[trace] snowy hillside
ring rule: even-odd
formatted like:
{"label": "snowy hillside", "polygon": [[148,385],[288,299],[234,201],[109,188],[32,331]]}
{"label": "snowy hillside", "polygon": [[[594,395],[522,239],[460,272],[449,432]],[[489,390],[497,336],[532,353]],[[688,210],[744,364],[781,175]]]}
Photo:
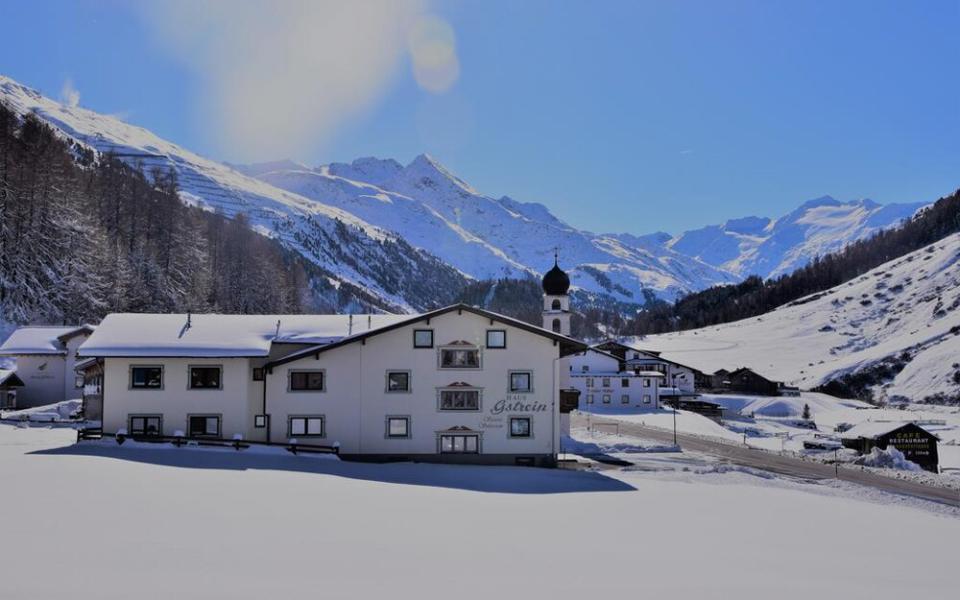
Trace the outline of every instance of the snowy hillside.
{"label": "snowy hillside", "polygon": [[748,217],[730,220],[722,225],[711,226],[686,232],[666,242],[667,247],[744,277],[754,274],[767,278],[787,274],[806,264],[812,259],[838,250],[851,242],[867,237],[879,230],[890,227],[913,215],[924,203],[881,205],[868,199],[842,203],[829,195],[806,202],[790,213],[778,219],[762,217]]}
{"label": "snowy hillside", "polygon": [[902,396],[917,402],[926,399],[956,399],[960,394],[960,234],[955,234],[927,247],[891,261],[847,283],[786,305],[762,316],[718,326],[633,340],[638,346],[664,351],[664,356],[707,371],[744,366],[752,367],[763,375],[808,388],[854,373],[877,383],[874,392],[878,399]]}
{"label": "snowy hillside", "polygon": [[[373,294],[383,308],[404,310],[434,305],[465,282],[464,276],[434,257],[410,246],[399,236],[374,226],[349,212],[272,186],[223,164],[202,157],[162,139],[145,129],[127,124],[114,117],[59,103],[0,75],[0,100],[20,114],[32,112],[80,145],[101,153],[110,153],[148,173],[155,168],[176,170],[183,201],[231,216],[244,212],[255,229],[264,234],[277,237],[329,272],[335,288],[345,281]],[[423,283],[434,281],[432,288]]]}
{"label": "snowy hillside", "polygon": [[427,155],[419,155],[406,167],[391,159],[363,158],[348,164],[336,163],[312,169],[286,167],[267,172],[254,165],[259,178],[277,187],[340,208],[382,228],[402,234],[411,244],[435,254],[475,278],[515,277],[539,273],[552,262],[553,247],[560,248],[563,262],[570,272],[574,285],[588,291],[606,293],[621,301],[642,302],[644,288],[670,299],[679,293],[738,280],[733,274],[662,246],[647,246],[630,236],[597,235],[574,228],[555,217],[544,205],[519,202],[507,197],[496,199],[482,194]]}

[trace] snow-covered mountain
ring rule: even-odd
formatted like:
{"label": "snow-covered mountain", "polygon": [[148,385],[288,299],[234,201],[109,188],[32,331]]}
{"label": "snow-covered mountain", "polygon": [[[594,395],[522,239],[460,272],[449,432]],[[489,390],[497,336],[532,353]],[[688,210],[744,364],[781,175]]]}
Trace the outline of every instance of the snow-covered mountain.
{"label": "snow-covered mountain", "polygon": [[183,201],[231,216],[245,212],[255,230],[277,238],[326,270],[333,288],[363,290],[378,307],[394,310],[419,309],[447,301],[470,279],[536,275],[551,266],[553,249],[558,248],[575,287],[621,301],[642,303],[650,292],[665,299],[718,284],[735,282],[752,273],[777,274],[796,268],[815,256],[894,223],[916,209],[911,205],[880,206],[868,201],[843,204],[828,198],[811,201],[782,219],[746,218],[672,237],[667,234],[597,234],[579,229],[554,216],[545,205],[483,195],[426,154],[405,165],[391,159],[366,158],[312,168],[287,160],[251,165],[229,165],[203,158],[144,129],[86,109],[61,104],[0,75],[0,99],[21,113],[33,112],[80,146],[102,153],[110,153],[149,174],[156,166],[177,171]]}
{"label": "snow-covered mountain", "polygon": [[808,388],[858,373],[860,382],[875,386],[875,398],[902,396],[915,401],[930,399],[960,399],[960,234],[954,234],[925,248],[890,261],[853,280],[826,291],[796,301],[761,316],[718,326],[633,340],[640,346],[663,351],[666,357],[708,371],[748,366],[761,374]]}
{"label": "snow-covered mountain", "polygon": [[580,230],[560,220],[541,204],[520,202],[508,197],[494,198],[482,194],[427,155],[421,155],[405,166],[392,159],[362,158],[348,164],[336,163],[315,168],[281,168],[267,173],[254,165],[258,178],[274,186],[340,208],[382,228],[401,233],[412,245],[425,249],[473,277],[480,279],[536,274],[552,263],[553,248],[560,248],[563,264],[569,269],[574,286],[590,291],[608,294],[621,301],[643,302],[643,289],[671,299],[679,293],[737,280],[733,274],[665,247],[635,243],[633,236],[599,235]]}
{"label": "snow-covered mountain", "polygon": [[[202,157],[167,141],[144,129],[125,123],[117,118],[54,101],[8,78],[0,76],[0,99],[18,113],[33,113],[78,145],[98,153],[110,153],[149,174],[155,168],[171,168],[177,172],[182,201],[232,216],[244,212],[254,228],[265,235],[277,237],[328,272],[333,289],[345,292],[341,285],[347,283],[361,291],[361,298],[349,295],[339,303],[372,302],[376,307],[400,311],[429,307],[453,297],[467,280],[464,275],[429,253],[412,246],[399,234],[377,227],[345,210],[280,189],[228,166]],[[266,170],[294,166],[290,163],[260,166]]]}
{"label": "snow-covered mountain", "polygon": [[665,246],[677,252],[698,258],[705,262],[744,277],[755,274],[767,278],[787,274],[806,264],[815,257],[827,254],[912,216],[924,203],[882,205],[868,199],[846,202],[839,201],[829,196],[823,196],[806,202],[790,213],[780,218],[748,217],[730,220],[723,224],[688,231],[666,242]]}

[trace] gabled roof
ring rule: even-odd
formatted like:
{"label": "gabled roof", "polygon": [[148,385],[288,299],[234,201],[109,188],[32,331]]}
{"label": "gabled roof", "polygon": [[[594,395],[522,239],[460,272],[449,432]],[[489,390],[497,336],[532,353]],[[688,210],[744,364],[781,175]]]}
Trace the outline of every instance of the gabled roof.
{"label": "gabled roof", "polygon": [[615,340],[608,340],[592,345],[593,349],[608,344],[617,346],[626,350],[640,353],[650,355],[649,357],[636,359],[630,358],[625,358],[623,362],[640,361],[657,361],[674,365],[680,367],[695,370],[693,367],[671,360],[664,358],[659,351],[647,350],[631,346]]}
{"label": "gabled roof", "polygon": [[598,349],[596,346],[590,346],[584,350],[576,353],[577,354],[584,354],[587,352],[593,352],[607,357],[620,362],[621,360],[620,358],[606,351]]}
{"label": "gabled roof", "polygon": [[460,303],[413,316],[407,315],[401,320],[379,328],[363,332],[328,343],[316,345],[269,362],[264,366],[269,368],[292,362],[311,355],[318,355],[323,352],[342,346],[359,341],[418,322],[427,321],[431,319],[454,311],[467,312],[490,319],[492,323],[497,322],[509,325],[551,339],[560,344],[560,355],[564,356],[589,348],[585,343],[513,318],[479,308]]}
{"label": "gabled roof", "polygon": [[405,315],[251,315],[114,313],[107,316],[93,334],[79,347],[79,356],[87,357],[264,357],[269,355],[273,343],[289,343],[309,345],[335,342],[360,332],[375,329],[407,319]]}
{"label": "gabled roof", "polygon": [[8,387],[22,387],[26,384],[16,375],[16,369],[0,369],[0,385]]}
{"label": "gabled roof", "polygon": [[24,326],[15,330],[0,347],[0,355],[12,356],[21,355],[66,355],[65,342],[76,335],[93,332],[96,328],[87,324],[78,326]]}
{"label": "gabled roof", "polygon": [[937,439],[940,438],[912,422],[906,421],[899,422],[867,422],[859,424],[846,431],[841,434],[841,439],[857,439],[862,438],[871,439],[883,436],[903,428],[911,426],[922,430]]}

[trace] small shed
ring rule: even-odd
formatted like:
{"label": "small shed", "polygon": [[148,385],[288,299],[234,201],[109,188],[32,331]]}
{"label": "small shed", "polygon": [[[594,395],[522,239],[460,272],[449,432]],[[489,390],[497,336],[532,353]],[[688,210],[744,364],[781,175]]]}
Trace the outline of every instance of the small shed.
{"label": "small shed", "polygon": [[9,410],[17,408],[17,390],[23,387],[24,383],[17,375],[15,369],[0,369],[0,409],[5,409]]}
{"label": "small shed", "polygon": [[904,454],[906,459],[917,464],[927,471],[939,472],[939,467],[937,443],[940,438],[912,422],[865,422],[842,433],[841,440],[844,447],[850,448],[862,454],[869,454],[875,446],[885,450],[891,445]]}

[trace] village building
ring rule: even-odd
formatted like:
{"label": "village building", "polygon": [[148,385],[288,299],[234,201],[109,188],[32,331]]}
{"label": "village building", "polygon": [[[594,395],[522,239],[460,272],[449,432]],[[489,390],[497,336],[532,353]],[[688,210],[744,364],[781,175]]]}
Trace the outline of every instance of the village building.
{"label": "village building", "polygon": [[552,465],[556,462],[562,425],[562,392],[573,393],[560,360],[587,347],[569,335],[569,303],[556,310],[549,299],[550,328],[543,328],[461,303],[418,315],[324,315],[110,314],[80,349],[86,416],[100,415],[104,432],[139,437],[160,436],[337,446],[342,457],[382,460],[401,459],[487,463]]}
{"label": "village building", "polygon": [[584,410],[607,407],[620,408],[660,408],[660,389],[665,376],[660,371],[654,370],[644,371],[623,369],[623,362],[617,356],[592,347],[566,358],[569,365],[570,386],[579,391],[580,408]]}
{"label": "village building", "polygon": [[0,409],[11,410],[17,408],[17,393],[24,385],[21,379],[17,375],[15,369],[0,369]]}
{"label": "village building", "polygon": [[17,376],[23,385],[16,390],[16,408],[27,408],[82,398],[82,382],[76,377],[75,370],[78,349],[96,328],[88,325],[66,327],[29,326],[16,329],[0,347],[0,356],[13,358],[15,362]]}
{"label": "village building", "polygon": [[785,386],[783,382],[771,380],[746,367],[742,367],[731,371],[721,369],[715,372],[712,381],[714,391],[739,393],[753,395],[777,396],[782,395],[799,395],[799,389]]}
{"label": "village building", "polygon": [[906,459],[917,464],[924,469],[935,473],[939,472],[939,461],[937,444],[940,438],[912,422],[866,422],[853,427],[841,433],[841,442],[843,446],[857,451],[862,454],[868,454],[875,448],[885,449],[892,446],[902,453]]}

